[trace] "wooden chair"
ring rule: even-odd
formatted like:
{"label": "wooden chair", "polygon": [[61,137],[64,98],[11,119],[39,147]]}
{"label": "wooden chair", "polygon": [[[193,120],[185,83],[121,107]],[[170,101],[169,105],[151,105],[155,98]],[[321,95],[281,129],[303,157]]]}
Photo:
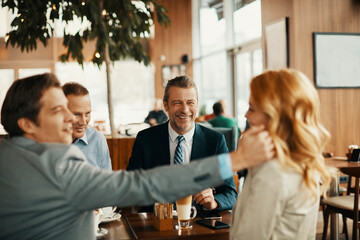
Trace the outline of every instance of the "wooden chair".
{"label": "wooden chair", "polygon": [[234,182],[236,189],[237,193],[239,193],[239,178],[237,174],[234,174],[233,179],[234,177]]}
{"label": "wooden chair", "polygon": [[[353,220],[353,234],[352,239],[358,239],[358,229],[360,228],[359,213],[359,186],[360,170],[360,166],[355,168],[342,168],[341,170],[344,174],[349,175],[349,179],[354,176],[355,182],[354,195],[339,196],[327,198],[328,199],[323,199],[322,203],[323,205],[324,219],[323,240],[326,240],[327,231],[329,218],[329,214],[341,213],[343,217],[344,231],[347,240],[349,238],[346,223],[346,218],[349,218]],[[351,188],[351,180],[349,180],[350,184],[348,186],[348,190],[347,194],[350,194]]]}

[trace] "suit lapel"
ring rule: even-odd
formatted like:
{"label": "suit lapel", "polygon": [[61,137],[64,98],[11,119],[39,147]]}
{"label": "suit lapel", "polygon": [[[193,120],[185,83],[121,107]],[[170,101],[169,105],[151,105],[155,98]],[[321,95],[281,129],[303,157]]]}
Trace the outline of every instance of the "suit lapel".
{"label": "suit lapel", "polygon": [[170,163],[170,158],[169,141],[168,124],[168,120],[166,123],[162,124],[162,126],[159,133],[160,134],[159,139],[160,139],[158,147],[158,150],[160,158],[159,160],[161,165],[169,165]]}
{"label": "suit lapel", "polygon": [[191,161],[194,159],[198,159],[204,157],[203,154],[203,153],[205,150],[205,138],[203,133],[199,125],[195,123],[195,130],[193,138],[192,149],[190,160]]}

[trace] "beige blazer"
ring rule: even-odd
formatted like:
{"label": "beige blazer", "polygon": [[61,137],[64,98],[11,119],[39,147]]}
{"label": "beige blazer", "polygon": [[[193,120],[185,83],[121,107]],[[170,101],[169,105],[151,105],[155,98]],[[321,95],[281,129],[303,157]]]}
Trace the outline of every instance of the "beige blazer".
{"label": "beige blazer", "polygon": [[267,239],[289,239],[296,240],[315,239],[316,231],[317,216],[319,205],[319,198],[315,199],[310,198],[310,190],[306,187],[301,175],[291,168],[284,169],[276,159],[254,168],[250,169],[243,189],[237,200],[236,204],[233,210],[232,224],[230,232],[230,239],[234,240],[245,239],[252,239],[256,240]]}

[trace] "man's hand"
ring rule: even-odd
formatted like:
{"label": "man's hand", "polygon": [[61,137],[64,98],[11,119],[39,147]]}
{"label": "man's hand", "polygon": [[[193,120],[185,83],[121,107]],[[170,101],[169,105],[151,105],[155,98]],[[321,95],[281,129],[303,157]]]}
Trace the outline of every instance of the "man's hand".
{"label": "man's hand", "polygon": [[214,197],[213,192],[211,188],[208,188],[195,195],[194,196],[194,200],[197,204],[201,205],[205,208],[210,210],[215,209],[218,207],[218,203],[216,201]]}
{"label": "man's hand", "polygon": [[253,126],[244,133],[238,144],[237,150],[229,154],[232,161],[232,170],[236,172],[237,171],[251,167],[256,166],[264,162],[273,158],[275,154],[275,151],[273,142],[267,131],[264,130],[264,126],[257,127]]}

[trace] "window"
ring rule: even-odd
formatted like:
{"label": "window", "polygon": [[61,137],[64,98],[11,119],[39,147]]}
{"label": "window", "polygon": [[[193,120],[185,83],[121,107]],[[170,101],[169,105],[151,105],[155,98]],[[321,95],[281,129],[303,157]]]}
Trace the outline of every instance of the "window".
{"label": "window", "polygon": [[139,123],[143,122],[147,115],[149,110],[153,108],[153,101],[155,96],[154,75],[154,66],[147,67],[135,61],[122,61],[120,62],[116,62],[112,71],[112,85],[115,125],[116,126],[132,123]]}
{"label": "window", "polygon": [[[56,72],[55,72],[60,81],[62,85],[68,82],[77,82],[81,84],[88,89],[91,101],[92,107],[91,121],[89,125],[93,125],[93,122],[99,120],[104,120],[107,125],[109,124],[109,120],[107,104],[106,79],[106,73],[104,64],[100,69],[92,63],[84,63],[84,69],[76,62],[60,63],[60,62],[55,65]],[[107,133],[110,128],[106,125]]]}
{"label": "window", "polygon": [[[261,19],[261,1],[255,1],[233,12],[233,18],[234,22],[233,26],[234,36],[234,40],[236,45],[255,39],[260,38],[262,34]],[[237,0],[233,0],[236,7]]]}
{"label": "window", "polygon": [[193,50],[195,58],[193,62],[194,74],[194,78],[199,90],[199,102],[200,108],[205,106],[206,113],[212,113],[212,106],[217,100],[224,99],[228,103],[228,107],[227,111],[234,116],[238,122],[241,129],[245,128],[246,120],[244,116],[248,108],[249,88],[249,82],[253,76],[259,74],[263,71],[262,60],[261,37],[261,0],[255,0],[243,1],[241,0],[199,0],[192,5],[197,11],[193,11],[193,29],[197,30],[199,35],[194,34]]}
{"label": "window", "polygon": [[51,71],[51,69],[49,68],[20,68],[22,69],[18,69],[18,78],[23,78],[28,77],[34,75],[46,73],[50,73]]}
{"label": "window", "polygon": [[251,52],[241,53],[236,55],[236,66],[237,98],[236,104],[237,106],[237,119],[240,129],[244,131],[246,124],[246,120],[245,115],[249,107],[248,103],[250,94],[249,86],[251,75]]}
{"label": "window", "polygon": [[226,52],[219,52],[221,53],[214,54],[202,59],[201,64],[202,62],[202,78],[204,83],[202,87],[202,94],[204,99],[205,99],[204,103],[207,109],[206,109],[208,113],[212,113],[212,105],[216,102],[221,99],[231,100],[226,98],[228,95],[228,89],[226,67],[226,56],[227,58]]}
{"label": "window", "polygon": [[[225,20],[222,15],[217,12],[216,6],[222,6],[222,1],[206,0],[201,0],[201,6],[199,10],[200,22],[200,37],[201,53],[206,54],[220,50],[225,48],[225,42],[226,24]],[[218,2],[217,5],[213,2]]]}
{"label": "window", "polygon": [[[135,61],[130,60],[115,62],[111,70],[111,85],[114,121],[115,128],[131,123],[139,123],[143,122],[148,112],[152,107],[152,101],[154,98],[154,70],[153,66],[147,67]],[[63,84],[70,81],[76,81],[83,85],[89,90],[92,106],[92,116],[90,125],[94,126],[94,121],[105,121],[105,132],[110,135],[110,127],[108,110],[106,72],[104,64],[100,69],[95,65],[90,63],[84,63],[84,69],[74,61],[69,63],[56,63],[56,74],[61,82]]]}
{"label": "window", "polygon": [[260,43],[254,43],[256,44],[249,45],[237,54],[236,53],[235,59],[236,71],[235,75],[236,87],[236,114],[238,123],[241,130],[244,130],[246,125],[246,120],[245,115],[249,107],[248,103],[250,95],[250,91],[249,87],[250,81],[252,77],[259,74],[263,71],[262,56],[262,52],[261,48]]}
{"label": "window", "polygon": [[7,7],[0,7],[0,37],[5,37],[7,32],[9,32],[11,29],[11,23],[14,18],[16,15],[16,13],[11,13],[13,12],[9,11]]}

